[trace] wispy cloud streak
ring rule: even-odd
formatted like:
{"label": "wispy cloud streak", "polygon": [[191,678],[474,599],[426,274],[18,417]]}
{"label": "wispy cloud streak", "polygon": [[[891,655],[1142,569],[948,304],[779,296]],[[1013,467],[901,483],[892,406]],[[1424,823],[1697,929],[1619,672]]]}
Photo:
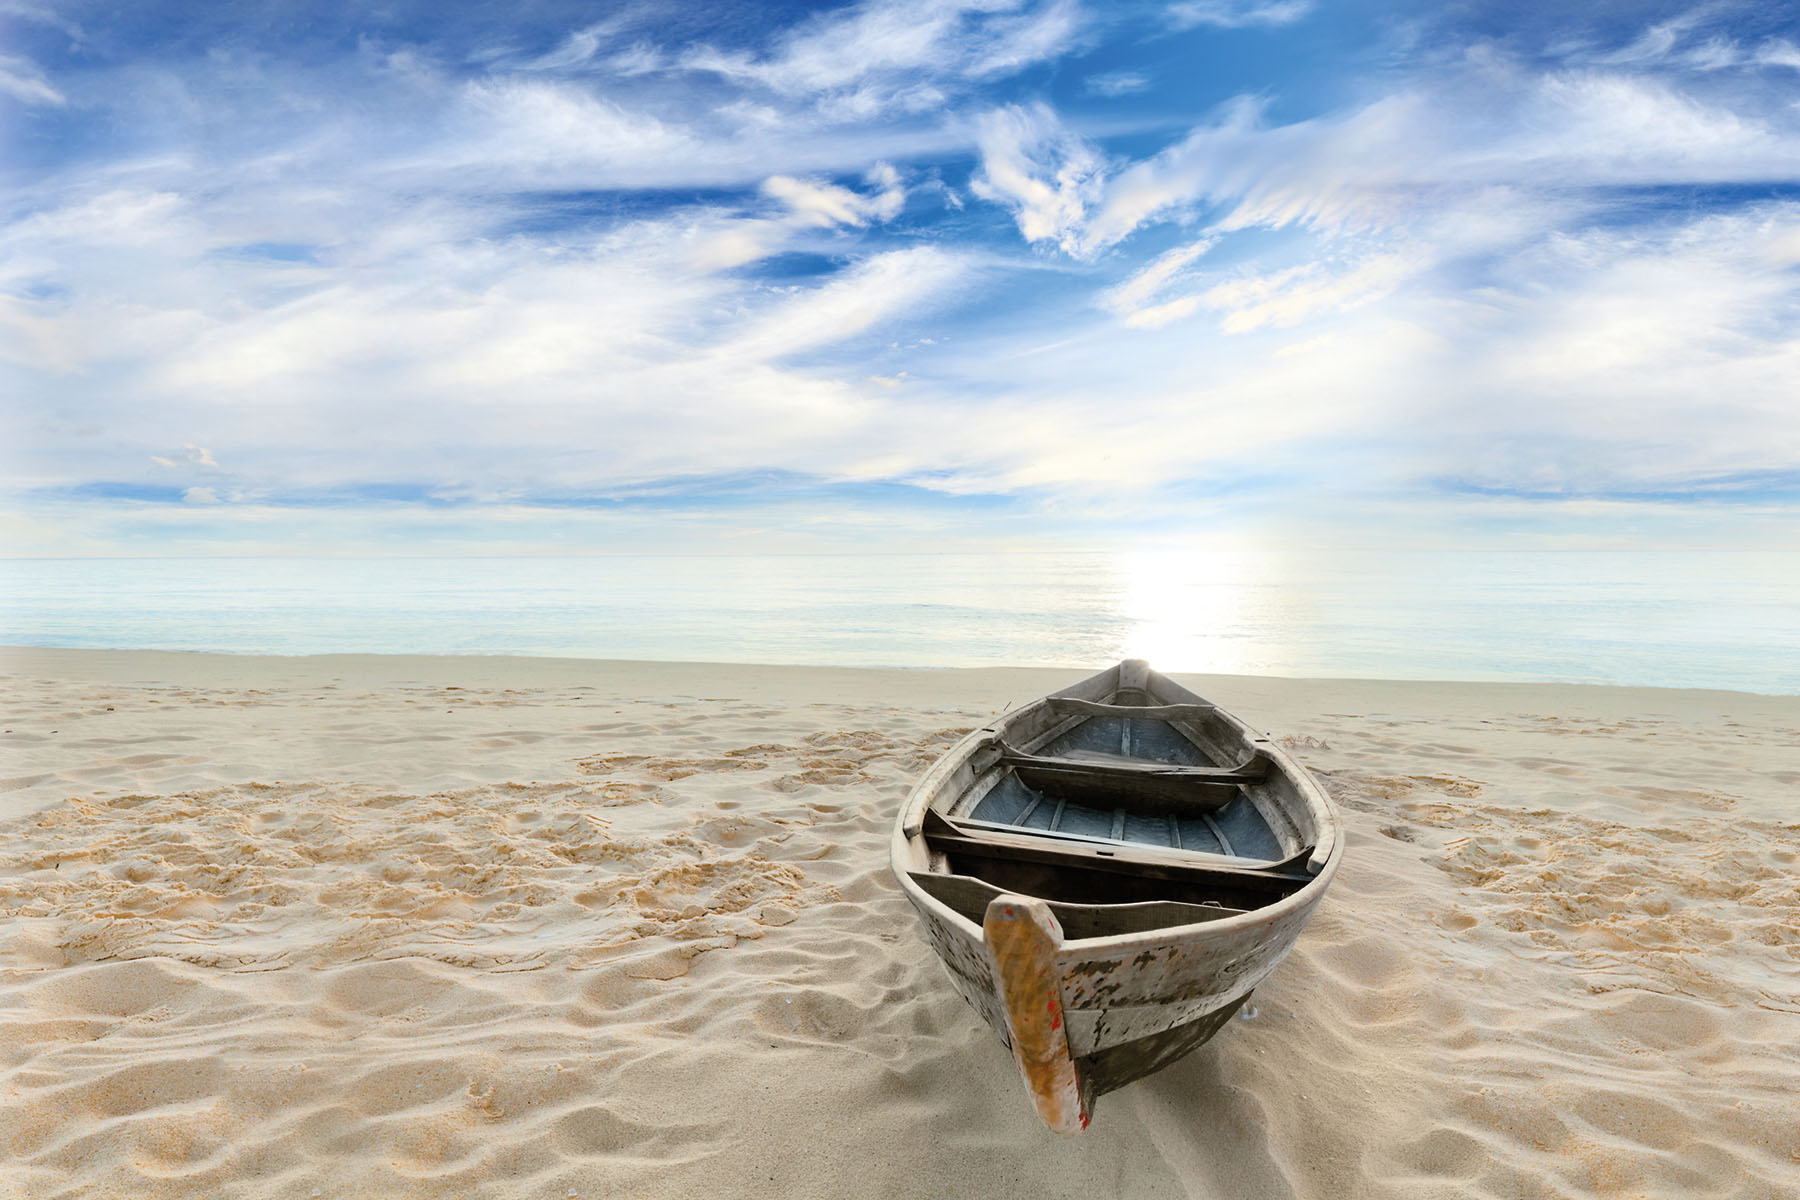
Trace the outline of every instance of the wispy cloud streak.
{"label": "wispy cloud streak", "polygon": [[1726,7],[1538,16],[1508,32],[1445,10],[1395,24],[1288,0],[1104,7],[1065,0],[870,0],[779,22],[701,11],[548,5],[526,12],[370,10],[353,29],[324,11],[298,46],[221,11],[157,6],[16,22],[0,74],[14,187],[0,222],[0,348],[15,401],[0,414],[15,522],[38,552],[58,540],[105,549],[101,513],[164,505],[195,529],[241,528],[304,505],[460,506],[471,520],[652,492],[750,510],[757,491],[717,480],[799,480],[947,498],[1005,497],[1016,512],[1151,513],[1162,496],[1230,493],[1247,512],[1305,514],[1326,494],[1342,509],[1587,496],[1724,495],[1800,462],[1800,112],[1790,102],[1800,28]]}

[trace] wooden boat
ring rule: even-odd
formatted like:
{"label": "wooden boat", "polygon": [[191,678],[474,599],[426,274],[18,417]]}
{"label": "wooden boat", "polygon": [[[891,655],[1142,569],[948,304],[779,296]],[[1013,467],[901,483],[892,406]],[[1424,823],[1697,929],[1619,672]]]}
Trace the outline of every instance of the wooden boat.
{"label": "wooden boat", "polygon": [[1086,1129],[1094,1098],[1166,1066],[1214,1036],[1286,954],[1328,887],[1342,856],[1341,820],[1324,790],[1280,748],[1236,718],[1133,659],[1008,713],[963,738],[919,780],[902,811],[891,844],[893,870],[957,989],[1008,1044],[1042,1121],[1060,1134]]}

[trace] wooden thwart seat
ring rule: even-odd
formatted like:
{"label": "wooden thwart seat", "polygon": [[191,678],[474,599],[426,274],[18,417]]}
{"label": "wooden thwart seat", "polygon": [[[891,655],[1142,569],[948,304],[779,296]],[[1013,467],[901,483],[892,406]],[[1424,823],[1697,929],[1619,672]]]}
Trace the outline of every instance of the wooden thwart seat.
{"label": "wooden thwart seat", "polygon": [[1214,861],[1201,861],[1180,851],[1160,851],[1128,843],[1084,842],[968,828],[928,808],[921,827],[930,847],[948,854],[953,873],[976,876],[1006,890],[1020,890],[1065,903],[1130,903],[1155,900],[1197,904],[1215,903],[1244,910],[1266,905],[1305,886],[1313,878],[1303,865],[1311,847],[1282,862],[1263,866],[1233,866]]}
{"label": "wooden thwart seat", "polygon": [[1052,711],[1060,715],[1080,715],[1168,721],[1194,720],[1208,717],[1216,711],[1216,706],[1208,704],[1125,705],[1110,704],[1070,697],[1049,696],[1044,699]]}
{"label": "wooden thwart seat", "polygon": [[[1222,919],[1240,914],[1241,910],[1210,904],[1192,904],[1168,901],[1151,901],[1119,904],[1081,904],[1048,902],[1066,938],[1075,939],[1116,935]],[[972,876],[914,871],[907,874],[921,889],[973,921],[981,921],[989,903],[1004,892],[992,884]]]}
{"label": "wooden thwart seat", "polygon": [[1269,759],[1259,752],[1232,768],[1189,766],[1111,757],[1060,757],[1023,752],[1001,743],[999,764],[1011,767],[1023,782],[1034,789],[1075,799],[1094,799],[1108,802],[1145,802],[1166,807],[1214,809],[1223,807],[1237,798],[1240,786],[1261,781],[1269,771]]}
{"label": "wooden thwart seat", "polygon": [[1048,756],[1023,752],[1001,743],[1001,763],[1035,770],[1113,779],[1189,780],[1199,782],[1234,784],[1256,782],[1266,778],[1270,761],[1258,751],[1243,763],[1230,767],[1209,767],[1169,764],[1089,752],[1079,757]]}
{"label": "wooden thwart seat", "polygon": [[1203,866],[1210,862],[1233,868],[1266,869],[1270,868],[1297,869],[1303,865],[1311,847],[1282,859],[1258,859],[1236,854],[1222,829],[1206,815],[1202,814],[1220,848],[1218,852],[1180,844],[1173,839],[1169,844],[1075,832],[1065,829],[1024,824],[1017,820],[1007,823],[991,821],[964,814],[954,818],[954,825],[965,835],[978,837],[987,834],[1022,834],[1054,843],[1069,842],[1086,845],[1096,845],[1112,849],[1122,846],[1140,848],[1151,851],[1174,850],[1182,856],[1181,861]]}

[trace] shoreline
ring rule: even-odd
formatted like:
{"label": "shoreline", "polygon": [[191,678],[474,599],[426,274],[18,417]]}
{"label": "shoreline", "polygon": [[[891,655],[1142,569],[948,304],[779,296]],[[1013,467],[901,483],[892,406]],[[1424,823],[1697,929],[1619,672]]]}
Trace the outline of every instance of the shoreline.
{"label": "shoreline", "polygon": [[[562,664],[568,669],[600,667],[659,668],[738,672],[802,672],[915,675],[993,672],[1037,673],[1049,678],[1079,678],[1110,663],[1012,666],[990,665],[861,665],[693,659],[588,657],[560,655],[471,653],[329,652],[293,654],[216,650],[121,647],[71,647],[0,644],[0,672],[14,662],[34,666],[32,656],[68,656],[71,663],[82,657],[163,657],[177,663],[187,659],[253,664],[372,663],[525,665]],[[1167,673],[1182,680],[1266,681],[1300,685],[1389,685],[1420,688],[1585,689],[1800,700],[1800,692],[1762,692],[1740,688],[1502,678],[1440,678],[1177,671]]]}

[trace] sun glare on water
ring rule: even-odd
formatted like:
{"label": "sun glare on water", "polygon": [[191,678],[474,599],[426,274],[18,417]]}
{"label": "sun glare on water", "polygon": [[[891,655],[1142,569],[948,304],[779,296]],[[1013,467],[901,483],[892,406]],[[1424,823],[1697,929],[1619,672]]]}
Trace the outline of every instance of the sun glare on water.
{"label": "sun glare on water", "polygon": [[1116,568],[1121,584],[1119,610],[1123,625],[1122,649],[1125,657],[1145,659],[1159,670],[1219,673],[1252,673],[1285,656],[1284,647],[1272,645],[1271,606],[1281,603],[1273,563],[1267,553],[1227,548],[1158,548],[1127,551],[1119,555]]}

